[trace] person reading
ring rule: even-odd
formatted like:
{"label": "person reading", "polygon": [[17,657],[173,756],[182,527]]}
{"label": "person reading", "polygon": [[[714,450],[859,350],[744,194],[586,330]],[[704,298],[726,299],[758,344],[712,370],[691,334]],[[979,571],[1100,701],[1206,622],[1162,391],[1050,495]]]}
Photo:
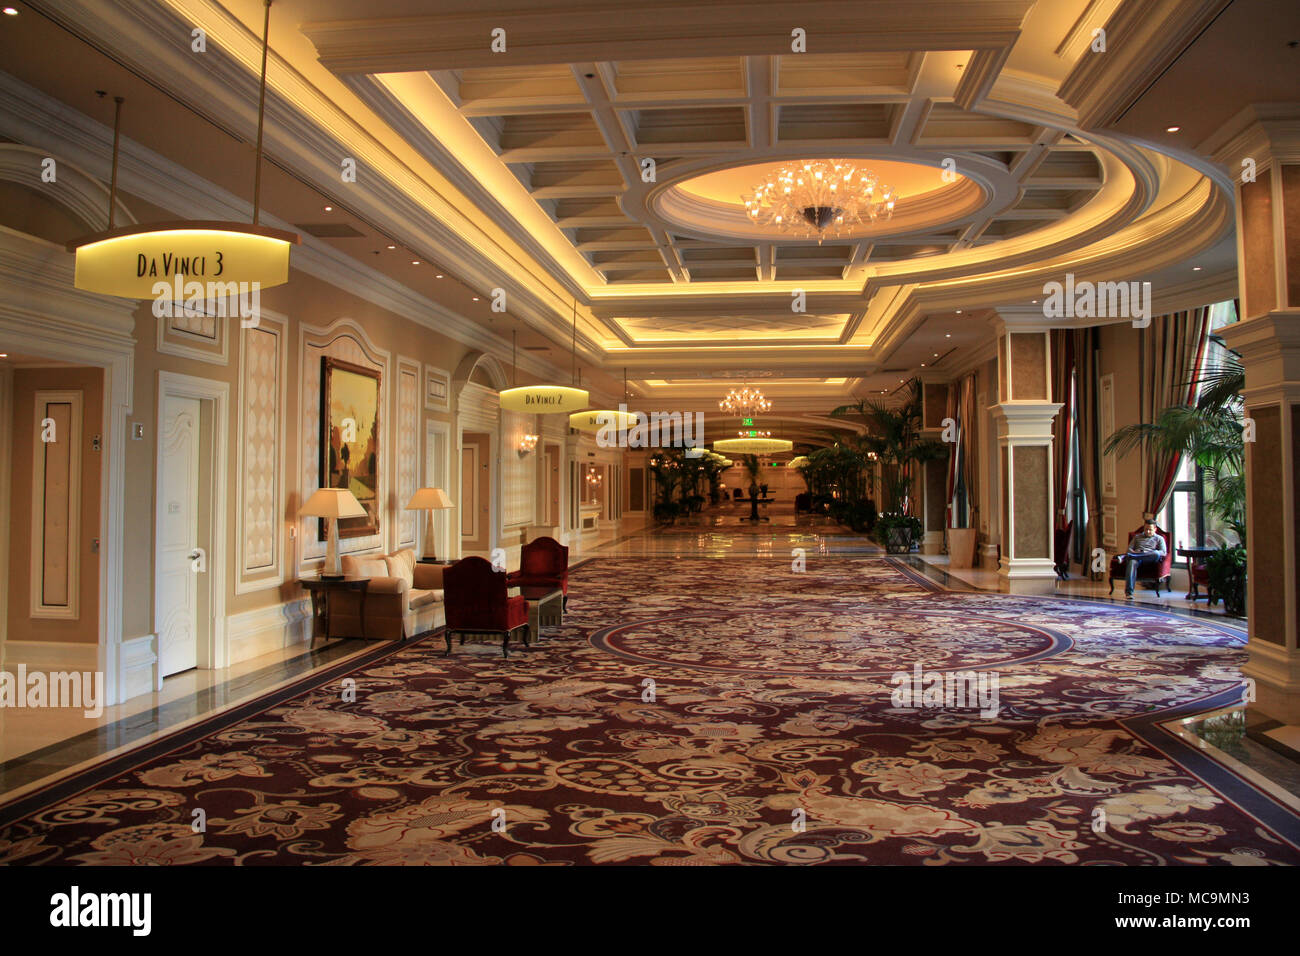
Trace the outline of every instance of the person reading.
{"label": "person reading", "polygon": [[1142,530],[1130,539],[1128,552],[1120,558],[1125,567],[1126,576],[1125,597],[1132,597],[1139,571],[1145,565],[1162,563],[1166,555],[1166,543],[1155,521],[1147,520],[1144,524]]}

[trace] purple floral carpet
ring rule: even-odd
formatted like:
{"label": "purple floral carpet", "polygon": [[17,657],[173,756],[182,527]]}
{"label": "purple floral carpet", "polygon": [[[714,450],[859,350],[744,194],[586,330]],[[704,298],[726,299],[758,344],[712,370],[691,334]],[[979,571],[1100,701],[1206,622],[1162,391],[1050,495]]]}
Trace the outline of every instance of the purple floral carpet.
{"label": "purple floral carpet", "polygon": [[[441,636],[424,638],[265,702],[261,709],[219,719],[143,748],[130,762],[0,808],[0,862],[23,864],[814,864],[1294,864],[1300,861],[1300,823],[1293,812],[1222,769],[1184,754],[1158,723],[1240,697],[1244,641],[1222,626],[1156,612],[1068,601],[937,591],[888,559],[812,559],[802,574],[781,560],[609,559],[576,569],[565,624],[503,661],[497,646],[458,646],[444,659]],[[943,702],[901,707],[893,674],[923,672],[996,674],[999,701],[995,717]]]}

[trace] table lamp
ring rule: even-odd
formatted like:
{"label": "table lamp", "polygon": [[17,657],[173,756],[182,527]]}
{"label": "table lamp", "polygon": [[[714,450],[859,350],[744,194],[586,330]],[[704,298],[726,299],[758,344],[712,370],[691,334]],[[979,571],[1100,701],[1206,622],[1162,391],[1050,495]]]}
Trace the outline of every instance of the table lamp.
{"label": "table lamp", "polygon": [[320,488],[309,498],[300,511],[301,515],[325,518],[327,523],[327,547],[325,563],[320,574],[322,579],[339,579],[345,576],[341,572],[337,535],[337,522],[339,518],[365,517],[367,512],[348,489]]}
{"label": "table lamp", "polygon": [[429,512],[425,523],[422,563],[436,563],[432,510],[441,510],[453,508],[454,503],[442,488],[429,487],[417,490],[405,507],[405,510],[425,510]]}

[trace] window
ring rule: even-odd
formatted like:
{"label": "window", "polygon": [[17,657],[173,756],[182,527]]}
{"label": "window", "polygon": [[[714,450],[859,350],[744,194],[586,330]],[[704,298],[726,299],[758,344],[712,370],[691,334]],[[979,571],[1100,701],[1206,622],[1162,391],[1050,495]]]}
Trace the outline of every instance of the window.
{"label": "window", "polygon": [[[1174,550],[1180,547],[1203,547],[1205,542],[1204,477],[1201,468],[1186,455],[1181,463],[1170,498],[1165,510],[1162,526],[1170,532]],[[1174,567],[1187,567],[1187,560],[1174,553]]]}

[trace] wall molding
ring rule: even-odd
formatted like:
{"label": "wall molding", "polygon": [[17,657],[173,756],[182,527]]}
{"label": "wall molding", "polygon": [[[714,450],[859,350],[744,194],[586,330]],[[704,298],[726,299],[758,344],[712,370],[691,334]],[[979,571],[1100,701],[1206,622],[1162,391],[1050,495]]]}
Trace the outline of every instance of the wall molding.
{"label": "wall molding", "polygon": [[[515,313],[544,328],[566,329],[571,299],[551,293],[545,297],[525,287],[500,263],[512,260],[502,249],[487,254],[467,246],[461,231],[476,228],[471,220],[457,214],[455,227],[446,225],[409,194],[409,187],[429,191],[421,179],[398,185],[372,175],[366,191],[355,193],[351,201],[363,201],[364,213],[398,243],[437,251],[448,268],[479,288],[506,287]],[[464,316],[418,293],[313,236],[304,235],[292,254],[292,267],[469,347],[509,356],[511,343]],[[193,24],[179,22],[162,4],[125,0],[115,8],[64,0],[50,14],[97,48],[111,48],[167,89],[179,75],[194,76],[187,43],[173,50],[157,42],[158,36],[180,31],[187,37]],[[104,182],[109,178],[113,130],[9,74],[0,72],[0,136],[65,157]],[[157,205],[185,219],[248,221],[252,203],[219,187],[124,135],[120,140],[119,189]],[[278,91],[276,73],[290,70],[273,52],[267,95],[267,152],[305,175],[327,193],[338,188],[338,166],[329,157],[359,154],[286,103]],[[257,75],[210,45],[206,62],[212,71],[198,78],[206,102],[224,107],[210,121],[229,130],[230,117],[246,117],[247,129],[231,134],[250,139],[256,123]],[[520,356],[520,368],[540,377],[554,377],[562,370],[550,362],[531,353]],[[262,225],[297,231],[290,223],[263,212]],[[580,336],[579,346],[598,356],[596,344]],[[193,88],[172,90],[179,100],[188,103]],[[237,25],[259,51],[261,40]]]}
{"label": "wall molding", "polygon": [[231,665],[300,643],[311,641],[312,612],[310,599],[296,599],[232,615],[226,621],[226,631],[229,637]]}
{"label": "wall molding", "polygon": [[[290,386],[288,375],[288,317],[262,308],[258,325],[240,329],[236,471],[238,477],[239,527],[236,534],[236,576],[234,594],[245,594],[279,587],[285,579],[284,530],[284,510],[287,506],[286,443],[287,396]],[[272,363],[273,373],[275,419],[272,457],[271,538],[273,558],[270,564],[259,568],[248,568],[249,493],[246,455],[251,452],[248,417],[254,405],[256,388],[249,381],[249,342],[254,335],[272,335],[275,339],[275,356]]]}

